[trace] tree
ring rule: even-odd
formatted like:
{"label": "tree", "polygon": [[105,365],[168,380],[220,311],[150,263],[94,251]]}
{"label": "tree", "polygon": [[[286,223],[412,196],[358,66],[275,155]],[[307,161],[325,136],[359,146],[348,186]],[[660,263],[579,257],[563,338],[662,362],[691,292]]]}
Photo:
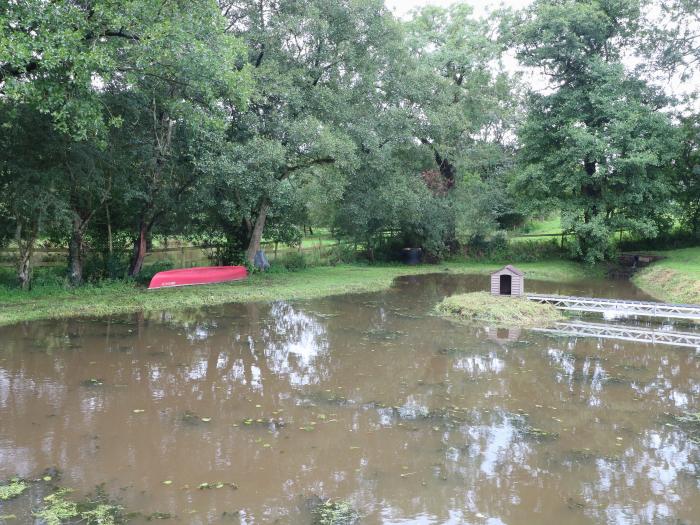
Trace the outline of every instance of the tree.
{"label": "tree", "polygon": [[653,60],[649,64],[654,70],[672,74],[679,73],[681,80],[689,81],[700,67],[700,0],[659,0],[652,3],[653,9],[649,9],[645,21],[644,42],[646,55]]}
{"label": "tree", "polygon": [[[126,96],[124,104],[130,116],[127,145],[132,150],[131,165],[134,170],[126,201],[133,211],[135,234],[133,254],[129,269],[129,275],[137,275],[141,270],[152,230],[165,216],[183,202],[186,192],[191,191],[200,172],[196,164],[210,147],[219,147],[226,120],[226,103],[231,111],[237,106],[244,107],[249,90],[247,69],[243,63],[244,48],[239,41],[224,32],[224,20],[211,2],[202,1],[194,4],[169,3],[154,12],[147,29],[148,46],[133,56],[134,65],[125,76],[114,79],[106,88],[113,94]],[[157,64],[156,68],[142,68],[140,64]]]}
{"label": "tree", "polygon": [[242,236],[247,258],[251,262],[260,244],[268,215],[278,202],[285,201],[285,188],[296,187],[327,173],[333,173],[333,193],[337,195],[347,179],[353,175],[363,151],[377,147],[384,137],[377,138],[368,119],[379,118],[381,112],[379,100],[387,97],[387,91],[394,89],[396,80],[389,77],[398,73],[387,68],[400,40],[398,26],[380,0],[349,2],[342,0],[279,0],[250,0],[241,2],[222,1],[222,8],[231,22],[230,30],[245,40],[249,49],[249,60],[256,84],[255,93],[247,112],[236,116],[231,131],[233,162],[241,166],[237,170],[247,178],[242,183],[249,191],[224,191],[217,207],[229,210],[231,236]]}
{"label": "tree", "polygon": [[49,234],[63,226],[67,217],[65,202],[61,199],[57,185],[62,173],[62,156],[66,142],[55,135],[50,119],[25,105],[7,103],[0,107],[0,149],[6,153],[0,161],[0,236],[14,241],[18,249],[17,268],[17,280],[22,289],[30,288],[32,275],[32,259],[40,237]]}
{"label": "tree", "polygon": [[112,176],[110,149],[104,150],[91,142],[74,142],[66,145],[63,156],[63,164],[64,176],[57,181],[58,188],[63,192],[62,198],[70,214],[70,223],[68,247],[68,280],[73,287],[83,284],[86,246],[86,234],[93,218],[111,198]]}
{"label": "tree", "polygon": [[696,238],[700,233],[700,126],[698,116],[692,115],[682,119],[680,128],[681,136],[681,144],[679,154],[669,171],[674,183],[674,190],[673,197],[679,206],[678,215],[683,226]]}
{"label": "tree", "polygon": [[527,118],[519,130],[521,170],[516,181],[516,188],[535,206],[561,209],[563,227],[575,235],[572,248],[575,255],[590,262],[609,256],[612,236],[616,229],[625,229],[643,236],[656,236],[660,219],[668,210],[669,182],[665,177],[664,167],[674,156],[674,130],[668,117],[660,111],[666,101],[662,95],[623,67],[621,57],[637,34],[640,15],[639,3],[632,0],[605,2],[594,0],[540,0],[524,12],[516,28],[515,41],[519,58],[524,65],[540,68],[550,79],[549,92],[529,94]]}
{"label": "tree", "polygon": [[[243,106],[248,93],[248,73],[242,58],[244,49],[240,42],[225,32],[224,20],[215,3],[208,0],[161,2],[157,0],[114,2],[103,0],[84,3],[27,1],[23,2],[4,2],[0,25],[8,37],[0,39],[0,92],[5,99],[21,102],[51,115],[56,132],[82,144],[69,148],[74,156],[83,148],[105,147],[110,130],[124,125],[132,134],[131,149],[141,155],[132,165],[135,169],[130,200],[137,221],[130,275],[136,275],[143,266],[148,235],[179,195],[192,185],[190,181],[170,178],[175,166],[187,152],[174,148],[174,139],[185,122],[211,127],[223,129],[225,103]],[[83,161],[79,170],[71,170],[69,161],[66,168],[74,185],[69,193],[74,220],[71,247],[71,280],[77,284],[81,281],[81,238],[95,210],[92,204],[85,208],[86,196],[79,193],[87,180],[94,187],[96,171]]]}
{"label": "tree", "polygon": [[493,13],[489,19],[476,19],[472,7],[466,4],[455,4],[448,9],[431,6],[422,9],[406,24],[407,42],[416,67],[405,93],[415,109],[417,139],[431,152],[438,170],[451,188],[467,172],[475,173],[486,165],[485,158],[493,153],[495,145],[506,146],[518,107],[517,84],[500,66],[499,62],[505,49],[498,32],[501,13]]}
{"label": "tree", "polygon": [[23,103],[51,116],[57,131],[79,140],[85,140],[103,134],[108,126],[118,121],[102,110],[99,85],[125,72],[122,60],[135,48],[142,47],[141,41],[150,18],[157,12],[159,2],[147,1],[110,2],[103,0],[92,2],[44,2],[40,0],[29,0],[18,2],[4,0],[0,5],[0,25],[3,37],[0,41],[0,92],[4,99]]}

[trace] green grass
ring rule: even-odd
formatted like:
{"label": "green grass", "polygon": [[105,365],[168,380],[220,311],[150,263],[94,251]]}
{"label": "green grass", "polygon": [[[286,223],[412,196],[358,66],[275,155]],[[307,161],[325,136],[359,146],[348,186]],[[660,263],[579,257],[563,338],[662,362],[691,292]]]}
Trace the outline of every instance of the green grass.
{"label": "green grass", "polygon": [[[466,274],[486,274],[499,268],[501,264],[474,262],[449,262],[438,265],[424,265],[413,267],[401,265],[349,265],[312,267],[296,272],[255,274],[245,281],[212,285],[148,291],[127,282],[106,282],[72,289],[51,280],[44,284],[39,283],[28,293],[9,286],[0,287],[0,325],[32,320],[122,314],[135,312],[187,308],[238,302],[309,299],[323,296],[376,291],[389,288],[396,277],[404,275],[426,274],[444,271]],[[573,281],[599,274],[576,263],[557,260],[553,261],[517,264],[529,278],[554,281]]]}
{"label": "green grass", "polygon": [[561,219],[558,213],[552,215],[548,218],[540,220],[529,220],[526,225],[520,229],[516,231],[510,236],[512,241],[519,242],[529,240],[548,240],[552,239],[551,235],[555,234],[559,236],[562,232],[561,223]]}
{"label": "green grass", "polygon": [[550,305],[536,303],[523,298],[494,296],[487,292],[477,292],[450,296],[443,300],[436,308],[441,315],[461,321],[472,323],[487,324],[497,327],[543,327],[548,326],[565,318],[560,311]]}
{"label": "green grass", "polygon": [[700,304],[700,247],[653,252],[666,258],[655,263],[636,274],[633,278],[633,282],[641,289],[660,300],[676,303]]}
{"label": "green grass", "polygon": [[561,227],[561,219],[559,214],[555,214],[549,218],[539,221],[530,221],[527,233],[533,235],[556,234],[560,234],[562,230]]}

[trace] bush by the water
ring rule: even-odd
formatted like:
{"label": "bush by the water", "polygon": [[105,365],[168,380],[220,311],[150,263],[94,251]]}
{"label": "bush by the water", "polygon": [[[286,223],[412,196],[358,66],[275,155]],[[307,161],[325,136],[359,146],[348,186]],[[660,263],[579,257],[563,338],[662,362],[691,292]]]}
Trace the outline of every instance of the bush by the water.
{"label": "bush by the water", "polygon": [[157,261],[150,265],[144,266],[142,270],[136,278],[136,282],[141,285],[147,286],[150,282],[153,277],[158,273],[164,271],[172,270],[174,266],[172,262],[167,260],[160,260],[162,261]]}
{"label": "bush by the water", "polygon": [[485,292],[476,292],[448,297],[438,304],[437,309],[440,314],[463,321],[490,324],[496,326],[508,327],[513,326],[525,327],[546,326],[564,318],[560,311],[549,305],[536,303],[523,298],[513,297],[495,296]]}
{"label": "bush by the water", "polygon": [[562,259],[568,258],[566,251],[561,245],[560,239],[516,241],[509,240],[504,232],[499,232],[486,239],[474,239],[462,249],[463,255],[470,259],[501,262],[506,261],[531,262]]}
{"label": "bush by the water", "polygon": [[307,262],[305,257],[303,253],[296,252],[292,252],[287,254],[282,261],[282,265],[289,271],[293,272],[302,270],[307,267]]}

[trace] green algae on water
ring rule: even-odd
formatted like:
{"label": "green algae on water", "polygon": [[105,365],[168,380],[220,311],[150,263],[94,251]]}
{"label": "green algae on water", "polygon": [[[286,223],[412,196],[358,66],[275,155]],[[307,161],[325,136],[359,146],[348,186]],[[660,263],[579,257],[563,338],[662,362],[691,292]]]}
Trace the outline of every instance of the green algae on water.
{"label": "green algae on water", "polygon": [[16,498],[26,491],[29,487],[29,484],[25,481],[21,479],[17,478],[13,478],[4,483],[0,485],[0,501],[5,501]]}
{"label": "green algae on water", "polygon": [[47,525],[60,525],[66,523],[85,523],[89,525],[118,525],[125,524],[127,520],[123,512],[123,507],[110,500],[100,485],[94,494],[83,500],[75,501],[67,498],[73,491],[62,487],[44,498],[44,505],[33,515]]}
{"label": "green algae on water", "polygon": [[335,501],[329,500],[319,504],[314,508],[313,513],[314,520],[313,521],[314,525],[353,525],[359,523],[360,519],[359,513],[355,510],[349,502],[343,501]]}

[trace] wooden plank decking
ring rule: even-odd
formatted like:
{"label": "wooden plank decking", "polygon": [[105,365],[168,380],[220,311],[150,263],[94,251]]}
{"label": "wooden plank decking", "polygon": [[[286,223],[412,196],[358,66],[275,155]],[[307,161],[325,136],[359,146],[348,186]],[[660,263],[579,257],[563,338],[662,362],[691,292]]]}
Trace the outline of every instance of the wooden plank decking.
{"label": "wooden plank decking", "polygon": [[549,304],[561,310],[604,313],[629,316],[637,316],[671,318],[679,319],[700,320],[700,305],[690,305],[624,300],[578,297],[540,294],[527,294],[526,296],[529,300],[541,303]]}

